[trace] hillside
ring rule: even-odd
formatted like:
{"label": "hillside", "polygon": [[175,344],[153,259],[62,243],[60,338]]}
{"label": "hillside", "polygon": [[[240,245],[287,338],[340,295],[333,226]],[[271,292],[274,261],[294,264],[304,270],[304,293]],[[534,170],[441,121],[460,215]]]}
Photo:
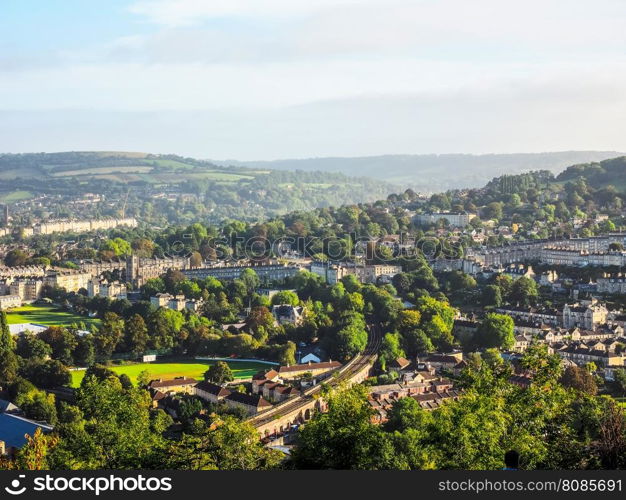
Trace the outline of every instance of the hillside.
{"label": "hillside", "polygon": [[573,181],[581,177],[584,177],[588,185],[597,189],[606,187],[610,185],[622,192],[626,192],[626,156],[615,158],[598,162],[588,163],[570,166],[556,177],[557,182]]}
{"label": "hillside", "polygon": [[624,153],[593,151],[570,151],[564,152],[515,154],[492,154],[478,155],[456,154],[428,155],[393,155],[347,158],[320,158],[241,162],[231,161],[214,161],[219,165],[235,165],[255,168],[315,170],[340,172],[346,175],[362,175],[413,188],[417,191],[436,192],[456,188],[481,187],[495,176],[539,170],[547,170],[556,173],[571,165],[590,162],[595,162],[619,156]]}
{"label": "hillside", "polygon": [[[0,203],[24,202],[41,195],[52,196],[65,201],[82,193],[99,193],[110,199],[129,198],[128,212],[140,214],[147,209],[142,204],[158,205],[159,213],[153,218],[166,217],[168,222],[181,222],[200,216],[215,220],[231,217],[244,219],[263,218],[293,210],[309,210],[314,208],[382,199],[398,188],[390,184],[367,178],[326,172],[273,170],[265,168],[219,166],[207,161],[173,155],[156,155],[144,153],[110,152],[66,152],[60,153],[0,154]],[[75,216],[67,206],[59,202],[54,212],[59,216]],[[116,209],[110,204],[97,207],[101,214],[114,215]]]}

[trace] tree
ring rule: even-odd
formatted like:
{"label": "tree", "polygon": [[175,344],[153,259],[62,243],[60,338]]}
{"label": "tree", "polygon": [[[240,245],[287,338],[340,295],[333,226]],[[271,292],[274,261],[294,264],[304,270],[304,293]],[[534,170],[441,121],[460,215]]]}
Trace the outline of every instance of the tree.
{"label": "tree", "polygon": [[614,382],[618,390],[621,392],[622,396],[626,395],[626,369],[622,368],[618,368],[614,370]]}
{"label": "tree", "polygon": [[124,320],[114,312],[107,312],[105,314],[100,327],[94,337],[94,343],[97,355],[102,360],[109,359],[124,336]]}
{"label": "tree", "polygon": [[52,347],[52,357],[59,360],[68,366],[73,364],[74,359],[73,354],[78,343],[77,336],[75,333],[65,328],[56,326],[52,326],[37,335],[38,337]]}
{"label": "tree", "polygon": [[410,358],[414,358],[420,354],[432,352],[435,348],[431,340],[422,329],[417,328],[413,330],[405,331],[402,335],[404,349]]}
{"label": "tree", "polygon": [[388,413],[388,419],[384,426],[385,430],[391,432],[398,431],[403,432],[409,429],[418,429],[426,425],[427,419],[427,412],[423,410],[417,401],[410,397],[406,397],[399,400],[394,403],[391,409]]}
{"label": "tree", "polygon": [[268,332],[274,328],[275,321],[274,317],[267,307],[261,306],[257,306],[252,308],[246,322],[248,327],[252,332],[257,333],[262,329],[263,331]]}
{"label": "tree", "polygon": [[48,422],[53,425],[57,422],[57,414],[54,395],[36,389],[26,393],[22,393],[16,397],[15,402],[25,413],[27,417],[35,420]]}
{"label": "tree", "polygon": [[243,282],[246,288],[248,295],[251,295],[260,285],[260,279],[257,274],[253,269],[248,269],[243,270],[240,275],[239,279]]}
{"label": "tree", "polygon": [[81,366],[88,366],[92,365],[95,361],[95,349],[92,334],[85,334],[87,335],[80,336],[73,354],[74,354],[74,364]]}
{"label": "tree", "polygon": [[509,300],[522,306],[529,306],[536,302],[538,298],[538,290],[536,282],[532,279],[527,277],[522,277],[513,282],[509,296]]}
{"label": "tree", "polygon": [[401,347],[400,336],[398,333],[388,333],[384,336],[379,353],[379,364],[384,371],[390,362],[400,357],[404,357],[405,354]]}
{"label": "tree", "polygon": [[5,264],[9,267],[13,267],[24,266],[28,258],[28,254],[23,251],[24,250],[18,249],[11,250],[5,255],[4,260]]}
{"label": "tree", "polygon": [[32,369],[29,378],[35,385],[41,388],[53,388],[59,386],[65,386],[70,384],[71,380],[71,376],[70,372],[64,364],[57,360],[48,360],[46,361],[35,365]]}
{"label": "tree", "polygon": [[508,350],[515,344],[514,327],[514,323],[511,317],[504,314],[488,313],[477,329],[475,341],[476,347],[483,348],[497,348],[503,350]]}
{"label": "tree", "polygon": [[17,343],[16,353],[23,358],[28,359],[40,359],[42,360],[48,358],[52,353],[52,349],[49,344],[48,344],[31,333],[26,332],[19,336]]}
{"label": "tree", "polygon": [[195,251],[191,253],[190,260],[190,266],[193,268],[198,268],[202,267],[203,261],[202,256],[199,252]]}
{"label": "tree", "polygon": [[297,444],[291,455],[297,469],[388,469],[393,461],[393,451],[390,440],[379,427],[371,423],[372,409],[368,403],[366,389],[360,385],[355,385],[349,388],[342,388],[328,395],[328,412],[321,414],[317,414],[299,433]]}
{"label": "tree", "polygon": [[218,361],[218,362],[210,366],[208,370],[204,373],[204,380],[215,383],[220,385],[234,380],[234,377],[230,368],[228,364],[222,361]]}
{"label": "tree", "polygon": [[18,370],[18,360],[14,350],[15,344],[9,329],[6,314],[4,311],[0,310],[0,384],[4,385],[10,383],[16,379]]}
{"label": "tree", "polygon": [[487,285],[483,290],[482,295],[481,302],[483,306],[488,307],[488,306],[499,307],[502,305],[502,295],[500,287],[496,285]]}
{"label": "tree", "polygon": [[165,454],[165,468],[170,469],[193,470],[263,470],[277,468],[282,458],[281,453],[264,446],[258,438],[258,434],[251,424],[239,421],[231,415],[216,419],[210,426],[204,427],[192,434],[184,434],[179,441],[171,443]]}
{"label": "tree", "polygon": [[[63,460],[75,464],[82,464],[81,468],[106,469],[132,469],[145,468],[154,461],[164,448],[164,442],[161,436],[152,432],[150,418],[151,401],[147,391],[137,388],[124,389],[117,377],[111,376],[101,380],[90,374],[86,374],[79,389],[76,390],[76,403],[85,419],[72,425],[63,426],[59,431],[62,438],[60,444]],[[71,468],[66,464],[63,468]]]}
{"label": "tree", "polygon": [[536,344],[532,343],[522,356],[520,363],[523,368],[530,371],[533,375],[533,383],[540,385],[552,385],[560,378],[562,371],[561,358],[556,354],[549,354],[547,344]]}
{"label": "tree", "polygon": [[588,371],[586,369],[575,366],[568,366],[563,373],[560,380],[562,385],[572,388],[576,390],[592,396],[597,393],[598,389],[594,376]]}
{"label": "tree", "polygon": [[298,296],[295,292],[288,290],[284,290],[286,291],[281,291],[273,295],[271,301],[272,305],[289,305],[296,306],[299,304],[299,300]]}
{"label": "tree", "polygon": [[128,351],[138,356],[142,355],[146,350],[149,339],[147,327],[143,318],[139,315],[135,314],[125,323],[125,346]]}

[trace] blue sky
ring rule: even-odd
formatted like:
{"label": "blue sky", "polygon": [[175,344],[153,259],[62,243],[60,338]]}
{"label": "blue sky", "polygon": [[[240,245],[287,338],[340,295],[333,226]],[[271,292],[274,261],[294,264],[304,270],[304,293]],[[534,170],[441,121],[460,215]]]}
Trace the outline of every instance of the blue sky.
{"label": "blue sky", "polygon": [[81,0],[7,0],[0,3],[0,152],[105,149],[176,153],[206,158],[267,159],[291,157],[374,155],[390,153],[515,152],[577,149],[626,150],[626,4],[621,0],[527,0],[523,2],[492,0],[113,0],[102,2]]}

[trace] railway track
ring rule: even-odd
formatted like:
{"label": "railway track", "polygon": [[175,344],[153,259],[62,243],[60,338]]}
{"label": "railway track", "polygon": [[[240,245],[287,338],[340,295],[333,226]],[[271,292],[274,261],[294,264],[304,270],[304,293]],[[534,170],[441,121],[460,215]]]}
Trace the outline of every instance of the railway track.
{"label": "railway track", "polygon": [[[382,337],[379,325],[370,325],[368,328],[368,343],[364,351],[353,358],[347,363],[335,371],[328,380],[328,385],[332,386],[336,386],[344,382],[348,382],[366,366],[372,366],[376,360],[378,351],[382,342]],[[322,385],[317,385],[308,389],[300,396],[294,399],[286,401],[275,406],[270,410],[252,418],[248,421],[256,427],[259,427],[308,405],[322,389]]]}

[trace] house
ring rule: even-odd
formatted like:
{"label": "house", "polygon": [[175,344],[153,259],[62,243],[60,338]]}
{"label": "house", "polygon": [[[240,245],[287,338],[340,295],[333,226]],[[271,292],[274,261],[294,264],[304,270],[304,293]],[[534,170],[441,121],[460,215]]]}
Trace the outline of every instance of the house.
{"label": "house", "polygon": [[0,456],[5,455],[11,456],[19,449],[27,443],[26,435],[33,437],[38,428],[44,433],[51,432],[54,427],[25,418],[14,413],[8,413],[4,412],[0,414]]}
{"label": "house", "polygon": [[148,389],[151,396],[152,408],[162,408],[164,405],[164,400],[168,397],[167,394],[157,389]]}
{"label": "house", "polygon": [[270,370],[263,370],[259,372],[256,373],[252,378],[253,382],[256,380],[265,380],[278,381],[280,378],[279,372],[273,369],[268,369]]}
{"label": "house", "polygon": [[224,401],[228,407],[233,408],[243,409],[248,415],[252,416],[262,412],[268,410],[272,407],[272,404],[259,395],[250,395],[238,392],[233,392],[225,397]]}
{"label": "house", "polygon": [[463,360],[463,353],[459,351],[460,352],[456,352],[445,354],[440,354],[438,353],[432,354],[425,358],[424,362],[431,365],[433,367],[438,370],[453,370],[458,363]]}
{"label": "house", "polygon": [[277,322],[281,325],[286,324],[291,324],[298,325],[302,323],[303,319],[303,307],[285,304],[281,305],[276,305],[272,307],[272,314]]}
{"label": "house", "polygon": [[168,393],[178,393],[195,394],[195,386],[198,381],[192,378],[188,378],[183,376],[184,377],[177,377],[173,379],[157,379],[150,382],[148,386],[149,389],[156,389],[167,394]]}
{"label": "house", "polygon": [[195,395],[206,401],[211,403],[216,404],[222,401],[223,399],[231,394],[231,391],[224,387],[216,384],[211,383],[207,381],[200,381],[195,386]]}
{"label": "house", "polygon": [[314,363],[316,364],[321,362],[321,360],[318,356],[311,352],[301,358],[300,362],[301,364]]}
{"label": "house", "polygon": [[21,306],[22,300],[19,295],[0,295],[0,310],[5,310],[10,308],[17,307]]}
{"label": "house", "polygon": [[436,393],[438,392],[430,393],[418,394],[411,397],[417,401],[423,409],[428,410],[432,410],[436,409],[441,406],[445,402],[451,400],[457,400],[461,394],[460,391],[454,389],[441,393]]}
{"label": "house", "polygon": [[278,371],[281,377],[282,378],[288,380],[297,378],[306,373],[310,373],[315,377],[336,369],[342,365],[337,361],[329,361],[327,362],[302,364],[289,366],[281,366]]}
{"label": "house", "polygon": [[263,398],[276,402],[280,402],[285,400],[293,396],[299,395],[301,392],[294,387],[279,383],[269,382],[263,385]]}
{"label": "house", "polygon": [[532,378],[526,375],[512,375],[508,378],[509,383],[516,385],[519,387],[526,389],[530,386],[532,382]]}
{"label": "house", "polygon": [[411,362],[405,358],[401,357],[398,357],[390,362],[388,368],[396,370],[400,370],[400,371],[408,369],[411,364]]}
{"label": "house", "polygon": [[566,304],[563,309],[563,326],[568,329],[578,326],[587,330],[593,330],[599,325],[606,323],[607,319],[608,309],[603,305],[594,300],[587,304],[574,304],[572,305]]}

